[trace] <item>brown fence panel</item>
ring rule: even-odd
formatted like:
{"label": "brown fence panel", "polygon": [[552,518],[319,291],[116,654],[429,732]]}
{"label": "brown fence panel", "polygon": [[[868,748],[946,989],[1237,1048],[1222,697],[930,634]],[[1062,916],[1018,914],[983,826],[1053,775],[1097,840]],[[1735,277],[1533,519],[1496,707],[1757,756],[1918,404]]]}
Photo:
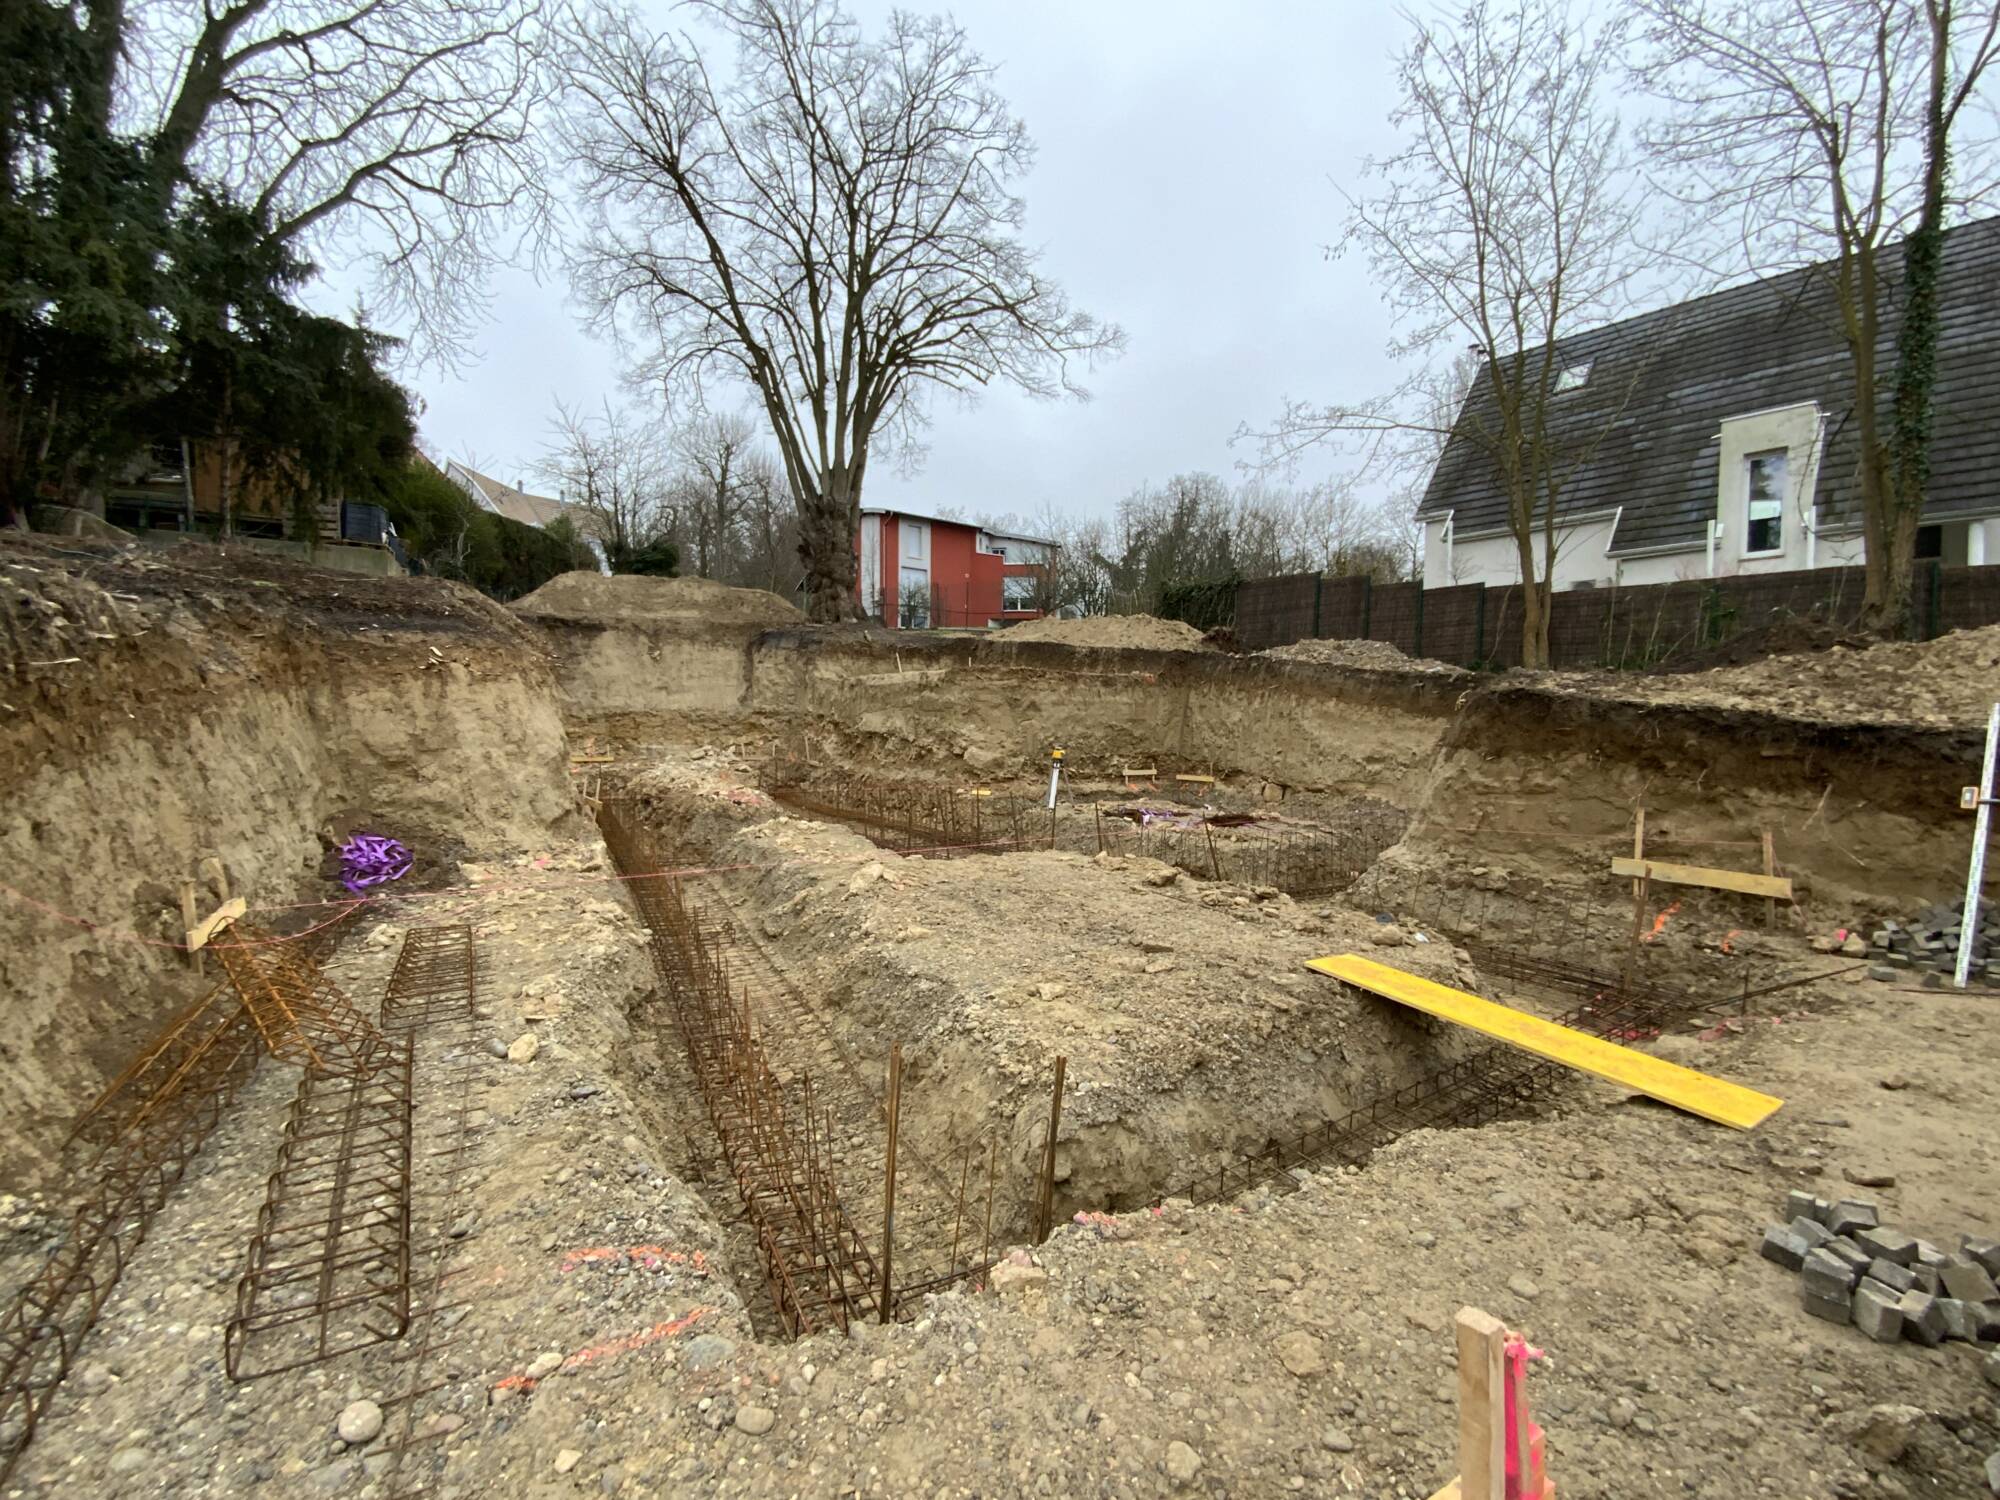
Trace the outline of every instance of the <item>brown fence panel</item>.
{"label": "brown fence panel", "polygon": [[1504,669],[1520,666],[1522,658],[1522,622],[1520,590],[1517,585],[1487,587],[1485,631],[1485,665]]}
{"label": "brown fence panel", "polygon": [[1368,637],[1371,608],[1372,581],[1366,576],[1346,576],[1324,579],[1318,635],[1325,638],[1348,639]]}
{"label": "brown fence panel", "polygon": [[1425,590],[1420,582],[1397,584],[1375,584],[1371,590],[1368,638],[1390,643],[1411,656],[1420,655]]}
{"label": "brown fence panel", "polygon": [[1935,624],[1939,632],[1969,628],[2000,622],[2000,565],[1944,567],[1940,569],[1940,604]]}
{"label": "brown fence panel", "polygon": [[[1744,631],[1765,629],[1789,619],[1812,620],[1840,626],[1851,623],[1859,613],[1866,571],[1860,568],[1832,568],[1733,576],[1713,580],[1708,635],[1712,642]],[[1926,580],[1919,576],[1920,603],[1922,586]]]}
{"label": "brown fence panel", "polygon": [[1670,583],[1620,588],[1609,591],[1610,606],[1605,616],[1595,665],[1626,669],[1644,669],[1700,646],[1704,638],[1704,602],[1710,590],[1707,581],[1679,581]]}
{"label": "brown fence panel", "polygon": [[1238,645],[1245,650],[1260,650],[1290,644],[1314,634],[1315,603],[1320,584],[1317,574],[1296,574],[1242,582],[1236,591],[1234,632]]}
{"label": "brown fence panel", "polygon": [[1594,588],[1557,591],[1550,595],[1549,662],[1554,669],[1571,669],[1599,666],[1611,605],[1611,591]]}
{"label": "brown fence panel", "polygon": [[[1866,571],[1851,567],[1693,579],[1643,586],[1564,590],[1551,596],[1550,653],[1554,667],[1644,669],[1677,660],[1740,635],[1799,620],[1850,628],[1859,616]],[[1323,578],[1302,574],[1244,582],[1236,593],[1236,638],[1245,649],[1264,649],[1311,637],[1384,640],[1409,653],[1469,666],[1511,668],[1521,663],[1521,592],[1518,586],[1466,585],[1425,591],[1419,584],[1373,584],[1365,577]],[[2000,622],[2000,565],[1954,566],[1920,560],[1914,582],[1914,633],[1921,636]]]}
{"label": "brown fence panel", "polygon": [[1422,655],[1461,666],[1472,667],[1481,660],[1485,646],[1483,631],[1486,589],[1481,583],[1427,590],[1424,596],[1422,623]]}

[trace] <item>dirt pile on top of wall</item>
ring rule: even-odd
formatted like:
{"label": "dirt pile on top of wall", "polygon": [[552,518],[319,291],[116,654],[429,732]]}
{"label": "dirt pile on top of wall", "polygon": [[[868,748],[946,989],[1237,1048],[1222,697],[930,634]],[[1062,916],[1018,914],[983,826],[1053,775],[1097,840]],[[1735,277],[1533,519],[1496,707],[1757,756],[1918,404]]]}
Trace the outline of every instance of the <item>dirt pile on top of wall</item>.
{"label": "dirt pile on top of wall", "polygon": [[664,578],[639,575],[607,575],[578,571],[559,575],[511,606],[521,615],[618,624],[657,621],[684,621],[701,624],[773,627],[799,624],[804,616],[786,600],[766,590],[733,587],[703,578]]}
{"label": "dirt pile on top of wall", "polygon": [[163,552],[92,540],[9,537],[0,540],[0,665],[17,668],[74,657],[89,661],[114,643],[158,631],[185,642],[190,630],[226,619],[243,641],[304,632],[370,633],[415,630],[486,639],[482,644],[536,652],[531,634],[509,612],[465,585],[433,578],[379,578],[317,569],[241,548],[190,543]]}
{"label": "dirt pile on top of wall", "polygon": [[1943,729],[1985,724],[2000,679],[2000,625],[1948,633],[1928,642],[1885,642],[1859,648],[1837,643],[1825,651],[1770,657],[1759,661],[1702,672],[1650,677],[1611,673],[1567,673],[1540,678],[1540,684],[1556,691],[1632,702],[1760,711],[1816,722],[1897,724]]}
{"label": "dirt pile on top of wall", "polygon": [[1040,641],[1083,647],[1210,651],[1214,650],[1199,631],[1184,623],[1141,614],[1096,616],[1079,619],[1044,618],[1013,626],[993,638],[1003,641]]}
{"label": "dirt pile on top of wall", "polygon": [[1257,653],[1266,657],[1379,671],[1420,672],[1447,675],[1469,675],[1465,670],[1444,662],[1408,656],[1392,643],[1384,641],[1349,639],[1311,639]]}

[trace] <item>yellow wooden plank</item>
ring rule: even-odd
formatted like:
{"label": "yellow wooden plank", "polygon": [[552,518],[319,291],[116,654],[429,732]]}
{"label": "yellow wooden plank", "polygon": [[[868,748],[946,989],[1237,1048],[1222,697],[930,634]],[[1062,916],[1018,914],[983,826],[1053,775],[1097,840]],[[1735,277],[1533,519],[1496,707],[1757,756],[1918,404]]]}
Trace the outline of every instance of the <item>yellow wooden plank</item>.
{"label": "yellow wooden plank", "polygon": [[1659,882],[1712,888],[1789,901],[1793,900],[1793,887],[1789,878],[1647,860],[1613,858],[1611,872],[1614,876],[1644,878]]}
{"label": "yellow wooden plank", "polygon": [[1739,1129],[1755,1127],[1783,1104],[1777,1098],[1707,1075],[1352,954],[1309,959],[1307,966],[1391,1000],[1479,1032],[1548,1059],[1607,1079],[1701,1117]]}

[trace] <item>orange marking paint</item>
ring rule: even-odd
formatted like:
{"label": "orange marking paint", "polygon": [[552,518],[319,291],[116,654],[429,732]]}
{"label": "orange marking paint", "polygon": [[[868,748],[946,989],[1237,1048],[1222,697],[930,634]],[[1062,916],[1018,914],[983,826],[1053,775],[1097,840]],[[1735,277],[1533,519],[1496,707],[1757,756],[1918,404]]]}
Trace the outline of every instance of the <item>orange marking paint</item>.
{"label": "orange marking paint", "polygon": [[[632,1334],[578,1350],[565,1357],[559,1368],[567,1371],[632,1351],[678,1334],[715,1311],[712,1307],[698,1306],[681,1317],[656,1324]],[[504,1377],[493,1385],[494,1390],[519,1390],[524,1394],[531,1393],[540,1381],[523,1373]]]}
{"label": "orange marking paint", "polygon": [[1660,936],[1667,926],[1670,920],[1680,910],[1681,902],[1676,900],[1657,915],[1650,933],[1644,937],[1644,941],[1651,942]]}

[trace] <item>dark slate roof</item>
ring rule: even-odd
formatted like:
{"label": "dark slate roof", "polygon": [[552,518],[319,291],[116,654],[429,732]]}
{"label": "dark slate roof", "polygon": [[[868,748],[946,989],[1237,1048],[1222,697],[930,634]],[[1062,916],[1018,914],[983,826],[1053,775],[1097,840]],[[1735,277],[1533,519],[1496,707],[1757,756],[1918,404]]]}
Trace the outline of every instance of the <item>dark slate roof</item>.
{"label": "dark slate roof", "polygon": [[[1817,492],[1823,526],[1858,526],[1857,448],[1848,353],[1838,329],[1827,268],[1815,267],[1732,288],[1563,339],[1555,346],[1562,366],[1593,361],[1587,383],[1554,399],[1557,440],[1596,446],[1576,463],[1562,507],[1566,516],[1624,506],[1612,551],[1703,545],[1703,523],[1715,514],[1719,427],[1724,419],[1813,400],[1828,417]],[[1946,234],[1931,484],[1925,516],[1936,518],[2000,509],[2000,217],[1957,226]],[[1506,529],[1506,506],[1489,457],[1467,433],[1468,422],[1490,401],[1490,371],[1482,370],[1431,478],[1419,514],[1428,518],[1454,513],[1459,534]],[[1901,253],[1897,245],[1880,257],[1884,315],[1877,368],[1892,371],[1900,295]]]}

